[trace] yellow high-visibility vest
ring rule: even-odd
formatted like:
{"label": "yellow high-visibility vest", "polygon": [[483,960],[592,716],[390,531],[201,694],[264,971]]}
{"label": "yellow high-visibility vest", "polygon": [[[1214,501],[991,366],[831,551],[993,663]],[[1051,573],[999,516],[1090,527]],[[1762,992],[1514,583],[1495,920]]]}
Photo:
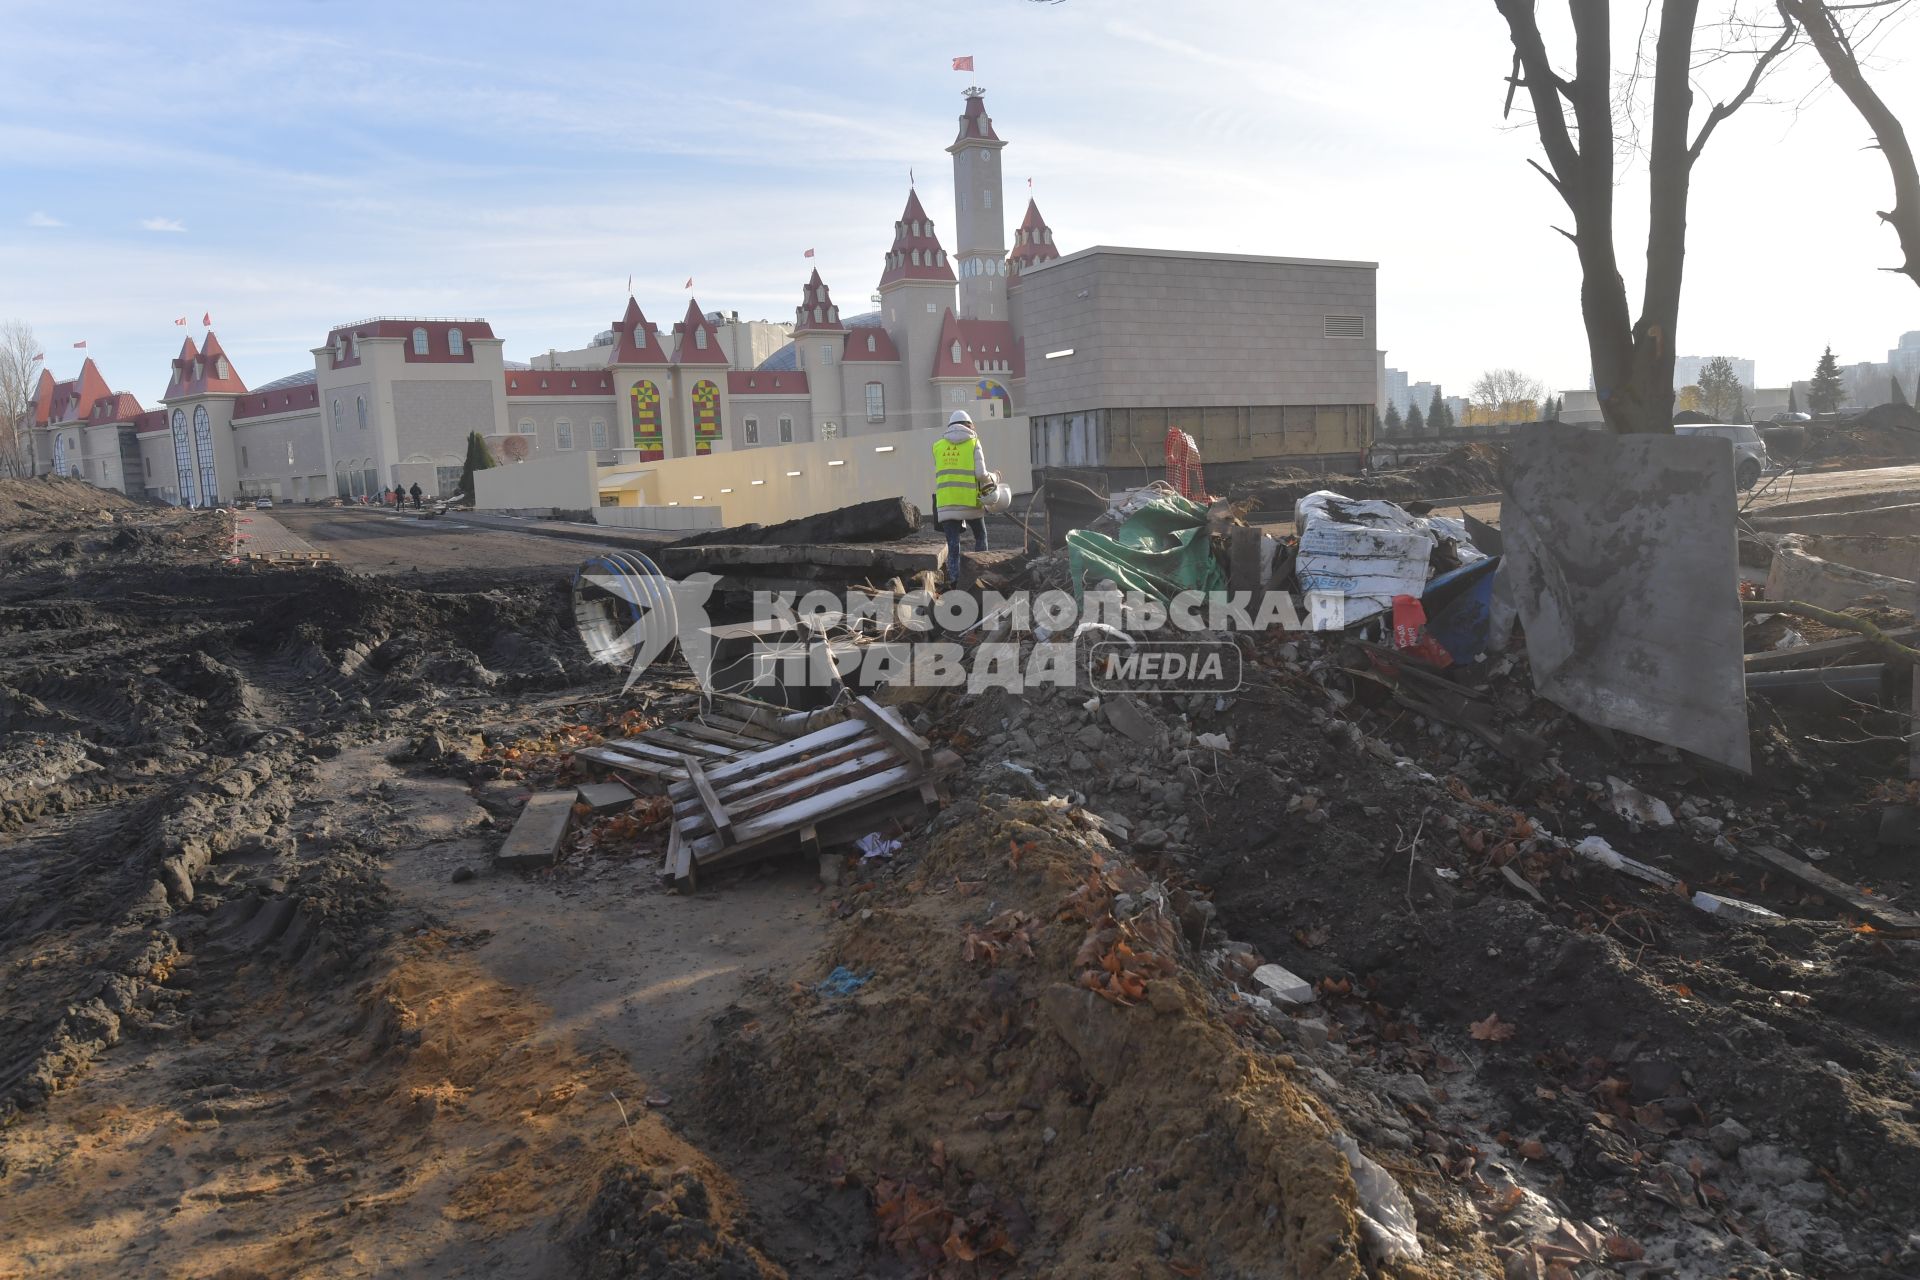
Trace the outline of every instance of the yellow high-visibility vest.
{"label": "yellow high-visibility vest", "polygon": [[938,508],[959,507],[981,509],[979,482],[976,472],[977,440],[951,441],[942,437],[933,443],[935,469],[935,501]]}

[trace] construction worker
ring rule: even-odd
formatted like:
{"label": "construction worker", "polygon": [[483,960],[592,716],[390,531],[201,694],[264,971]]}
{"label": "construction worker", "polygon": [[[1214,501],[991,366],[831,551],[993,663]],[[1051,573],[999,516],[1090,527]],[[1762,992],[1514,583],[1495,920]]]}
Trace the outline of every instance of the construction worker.
{"label": "construction worker", "polygon": [[987,537],[981,487],[993,479],[984,462],[984,451],[970,416],[965,410],[954,410],[942,435],[933,443],[936,521],[947,537],[946,575],[950,588],[960,585],[963,565],[960,540],[963,525],[972,526],[975,552],[987,551]]}

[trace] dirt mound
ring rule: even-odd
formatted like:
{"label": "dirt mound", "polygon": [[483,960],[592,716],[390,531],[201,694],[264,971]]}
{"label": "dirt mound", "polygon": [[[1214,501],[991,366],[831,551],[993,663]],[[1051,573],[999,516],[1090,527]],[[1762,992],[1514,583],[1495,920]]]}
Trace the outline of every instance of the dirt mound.
{"label": "dirt mound", "polygon": [[1770,454],[1778,455],[1779,461],[1852,465],[1898,465],[1920,460],[1920,413],[1910,407],[1885,404],[1838,422],[1819,421],[1766,429],[1765,434]]}
{"label": "dirt mound", "polygon": [[81,479],[49,475],[29,480],[0,478],[0,532],[26,528],[69,528],[95,524],[111,524],[114,513],[152,509],[151,504],[130,498],[119,491],[97,487]]}
{"label": "dirt mound", "polygon": [[1389,500],[1402,503],[1498,492],[1500,487],[1499,470],[1505,451],[1503,446],[1473,442],[1406,469],[1374,472],[1361,476],[1319,475],[1294,467],[1276,467],[1262,476],[1238,480],[1230,485],[1228,496],[1236,500],[1252,499],[1260,511],[1285,511],[1306,494],[1327,488],[1352,498]]}
{"label": "dirt mound", "polygon": [[862,1187],[870,1197],[881,1247],[920,1274],[1124,1274],[1151,1257],[1175,1274],[1360,1276],[1370,1247],[1355,1216],[1354,1184],[1333,1137],[1338,1122],[1298,1085],[1303,1065],[1251,1051],[1246,1039],[1265,1027],[1196,946],[1206,914],[1187,893],[1151,878],[1066,805],[988,796],[951,807],[922,859],[851,893],[848,920],[804,980],[731,1018],[710,1082],[715,1113],[743,1117],[825,1175]]}
{"label": "dirt mound", "polygon": [[668,1172],[623,1163],[608,1171],[575,1236],[574,1251],[584,1280],[783,1280],[786,1274],[729,1232],[727,1222],[717,1219],[710,1185],[685,1167]]}

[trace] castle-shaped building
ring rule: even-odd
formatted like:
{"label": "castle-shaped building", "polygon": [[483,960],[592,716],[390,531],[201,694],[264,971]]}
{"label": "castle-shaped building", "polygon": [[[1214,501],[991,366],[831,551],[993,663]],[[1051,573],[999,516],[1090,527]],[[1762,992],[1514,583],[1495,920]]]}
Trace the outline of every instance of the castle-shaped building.
{"label": "castle-shaped building", "polygon": [[626,463],[937,426],[957,407],[986,416],[1010,416],[1022,399],[1026,360],[1018,322],[1021,273],[1058,256],[1051,230],[1030,198],[1009,251],[1000,139],[979,88],[969,88],[952,145],[955,203],[951,251],[914,190],[909,191],[881,263],[877,311],[845,318],[818,270],[802,285],[791,328],[705,311],[695,298],[665,334],[630,296],[619,319],[591,347],[539,356],[532,367],[509,366],[491,326],[479,319],[381,317],[336,327],[313,352],[313,368],[253,389],[242,380],[212,332],[183,342],[159,409],[147,411],[130,395],[111,392],[91,359],[70,383],[43,374],[33,416],[36,467],[185,505],[208,505],[258,493],[296,500],[377,493],[393,484],[449,495],[456,488],[468,433],[478,431],[509,459],[591,449],[603,463]]}

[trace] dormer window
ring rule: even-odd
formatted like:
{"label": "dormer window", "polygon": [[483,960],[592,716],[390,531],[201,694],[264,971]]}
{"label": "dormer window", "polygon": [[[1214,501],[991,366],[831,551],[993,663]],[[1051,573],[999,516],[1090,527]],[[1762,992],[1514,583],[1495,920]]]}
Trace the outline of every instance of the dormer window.
{"label": "dormer window", "polygon": [[412,344],[413,354],[417,356],[426,356],[429,352],[429,342],[427,330],[423,327],[418,327],[412,333]]}
{"label": "dormer window", "polygon": [[464,356],[464,339],[462,331],[457,328],[449,329],[448,338],[448,346],[449,354],[453,356]]}
{"label": "dormer window", "polygon": [[920,252],[917,248],[911,251],[911,257],[912,265],[917,266],[921,265],[920,258]]}
{"label": "dormer window", "polygon": [[224,356],[216,358],[216,374],[218,378],[224,380],[230,377],[230,367]]}
{"label": "dormer window", "polygon": [[708,348],[707,330],[703,327],[695,329],[694,340],[696,349],[704,351]]}
{"label": "dormer window", "polygon": [[199,360],[194,360],[192,377],[196,381],[201,379],[203,375],[203,362]]}
{"label": "dormer window", "polygon": [[950,350],[951,360],[953,364],[958,365],[962,362],[963,356],[962,344],[956,340],[952,345]]}
{"label": "dormer window", "polygon": [[866,338],[866,348],[869,353],[875,353],[877,350],[877,342],[874,335],[870,334]]}

